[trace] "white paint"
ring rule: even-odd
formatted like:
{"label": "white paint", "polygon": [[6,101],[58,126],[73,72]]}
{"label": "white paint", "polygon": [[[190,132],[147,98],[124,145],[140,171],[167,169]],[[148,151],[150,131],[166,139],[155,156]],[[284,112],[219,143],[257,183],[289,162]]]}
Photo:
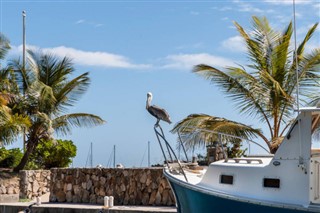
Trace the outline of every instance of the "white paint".
{"label": "white paint", "polygon": [[[253,201],[259,203],[270,203],[280,206],[297,206],[300,208],[320,212],[320,185],[319,181],[320,173],[320,150],[311,150],[311,141],[312,123],[315,117],[320,115],[319,108],[309,108],[305,109],[301,109],[301,112],[297,118],[297,124],[293,126],[291,132],[289,130],[290,137],[285,137],[275,156],[263,157],[253,157],[262,162],[241,160],[238,163],[233,160],[226,162],[222,160],[211,164],[203,175],[196,175],[186,171],[188,183],[185,181],[183,176],[178,174],[166,173],[167,176],[185,187],[217,196],[225,196],[229,199],[230,197],[247,201]],[[271,188],[262,186],[264,178],[271,178],[280,179],[280,188]],[[233,175],[233,185],[220,183],[220,175]]]}

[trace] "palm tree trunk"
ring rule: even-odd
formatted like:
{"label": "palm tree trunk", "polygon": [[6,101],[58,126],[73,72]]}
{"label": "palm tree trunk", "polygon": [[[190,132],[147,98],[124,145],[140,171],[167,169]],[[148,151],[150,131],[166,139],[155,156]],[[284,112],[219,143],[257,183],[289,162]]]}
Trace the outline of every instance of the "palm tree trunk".
{"label": "palm tree trunk", "polygon": [[37,144],[36,142],[28,141],[26,150],[20,162],[13,170],[15,172],[19,172],[19,171],[24,169],[28,161],[30,155],[34,150]]}

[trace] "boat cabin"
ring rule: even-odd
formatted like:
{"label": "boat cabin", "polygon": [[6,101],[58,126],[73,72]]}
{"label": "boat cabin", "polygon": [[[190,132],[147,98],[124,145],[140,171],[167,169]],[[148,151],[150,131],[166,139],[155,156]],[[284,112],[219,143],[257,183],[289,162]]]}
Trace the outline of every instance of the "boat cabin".
{"label": "boat cabin", "polygon": [[270,156],[258,157],[252,157],[222,160],[211,163],[200,182],[195,184],[202,188],[209,188],[215,191],[232,196],[257,200],[262,200],[273,203],[292,204],[306,206],[320,204],[320,185],[319,181],[320,171],[320,149],[312,149],[312,135],[318,126],[320,119],[320,108],[303,108],[289,130],[286,136],[275,154]]}

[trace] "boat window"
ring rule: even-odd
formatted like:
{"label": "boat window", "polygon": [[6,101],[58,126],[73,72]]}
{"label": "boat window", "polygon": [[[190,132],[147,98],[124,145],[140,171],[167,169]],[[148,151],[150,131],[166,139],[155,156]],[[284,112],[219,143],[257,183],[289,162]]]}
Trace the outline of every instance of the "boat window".
{"label": "boat window", "polygon": [[280,188],[280,179],[268,178],[264,178],[263,183],[264,187],[275,188]]}
{"label": "boat window", "polygon": [[231,175],[221,175],[220,178],[220,183],[225,184],[233,184],[233,176]]}

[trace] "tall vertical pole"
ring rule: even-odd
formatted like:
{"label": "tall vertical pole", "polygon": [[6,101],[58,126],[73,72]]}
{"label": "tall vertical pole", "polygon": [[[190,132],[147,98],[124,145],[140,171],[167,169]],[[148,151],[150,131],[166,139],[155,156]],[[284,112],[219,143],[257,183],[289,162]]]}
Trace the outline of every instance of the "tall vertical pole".
{"label": "tall vertical pole", "polygon": [[91,141],[91,146],[90,151],[91,149],[90,156],[90,164],[92,169],[93,167],[93,144]]}
{"label": "tall vertical pole", "polygon": [[[300,111],[299,96],[300,91],[299,86],[299,71],[298,67],[299,67],[298,63],[297,46],[296,29],[296,13],[295,0],[293,0],[293,15],[294,23],[293,21],[294,27],[294,53],[295,59],[296,79],[297,87],[296,91],[297,101],[297,113],[299,116]],[[302,149],[301,129],[300,121],[298,119],[299,137],[300,149],[299,164],[303,164]]]}
{"label": "tall vertical pole", "polygon": [[293,15],[294,23],[293,21],[294,27],[294,46],[295,52],[294,52],[295,57],[295,61],[296,67],[295,65],[296,71],[296,79],[297,87],[296,91],[297,101],[297,114],[299,115],[300,110],[299,97],[299,92],[300,94],[299,87],[299,79],[298,62],[297,48],[296,35],[296,17],[295,10],[296,12],[295,4],[295,0],[293,0]]}
{"label": "tall vertical pole", "polygon": [[26,25],[25,21],[26,17],[26,12],[24,11],[22,11],[23,23],[23,60],[22,64],[23,62],[22,66],[23,64],[23,69],[25,69],[26,59],[26,32],[25,28],[26,30]]}
{"label": "tall vertical pole", "polygon": [[[23,59],[22,64],[23,68],[23,72],[25,71],[26,59],[26,25],[25,27],[26,12],[24,11],[22,11],[23,25]],[[26,148],[26,139],[25,128],[23,131],[23,150],[25,154]]]}
{"label": "tall vertical pole", "polygon": [[148,141],[148,167],[150,167],[150,141]]}
{"label": "tall vertical pole", "polygon": [[114,165],[114,168],[116,168],[116,162],[115,164],[116,160],[116,146],[114,144],[114,163],[113,161]]}

